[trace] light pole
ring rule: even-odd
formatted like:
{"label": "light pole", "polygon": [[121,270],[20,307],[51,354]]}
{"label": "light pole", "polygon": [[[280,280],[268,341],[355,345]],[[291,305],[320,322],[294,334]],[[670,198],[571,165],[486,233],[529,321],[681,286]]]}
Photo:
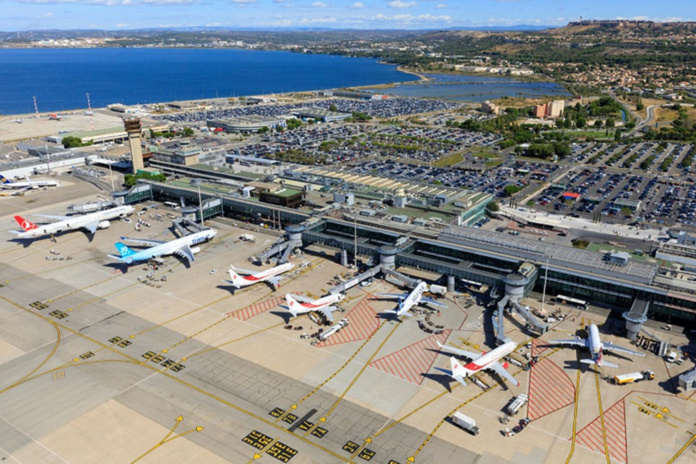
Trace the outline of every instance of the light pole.
{"label": "light pole", "polygon": [[548,271],[550,255],[547,255],[545,271],[545,275],[543,288],[542,303],[541,313],[544,314],[545,299],[546,293],[546,289],[548,278]]}

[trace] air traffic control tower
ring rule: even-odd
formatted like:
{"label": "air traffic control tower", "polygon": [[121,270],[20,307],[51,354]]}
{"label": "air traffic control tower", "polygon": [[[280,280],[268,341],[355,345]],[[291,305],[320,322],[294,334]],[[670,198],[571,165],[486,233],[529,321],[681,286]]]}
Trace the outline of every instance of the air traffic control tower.
{"label": "air traffic control tower", "polygon": [[129,141],[132,162],[133,174],[135,174],[140,170],[144,170],[144,164],[141,145],[141,123],[139,118],[135,117],[126,117],[124,120],[125,131],[127,132]]}

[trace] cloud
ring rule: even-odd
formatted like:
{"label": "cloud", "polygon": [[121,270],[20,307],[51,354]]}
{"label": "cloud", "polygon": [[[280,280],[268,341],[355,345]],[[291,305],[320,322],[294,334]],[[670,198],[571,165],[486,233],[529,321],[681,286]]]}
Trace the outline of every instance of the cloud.
{"label": "cloud", "polygon": [[389,8],[409,8],[417,6],[417,2],[406,2],[399,0],[393,0],[388,3]]}
{"label": "cloud", "polygon": [[433,15],[427,14],[415,15],[405,14],[390,16],[379,14],[371,18],[373,21],[388,22],[394,22],[406,24],[427,22],[448,23],[452,21],[452,17],[445,15]]}
{"label": "cloud", "polygon": [[448,8],[446,4],[440,3],[435,6],[436,9],[446,9]]}
{"label": "cloud", "polygon": [[365,7],[365,5],[361,2],[355,2],[351,7],[351,8],[356,9],[361,9]]}
{"label": "cloud", "polygon": [[18,3],[31,4],[64,4],[87,5],[110,6],[152,5],[163,5],[172,6],[197,4],[201,3],[201,0],[17,0]]}
{"label": "cloud", "polygon": [[323,2],[319,1],[312,3],[312,7],[317,8],[327,8],[329,5]]}
{"label": "cloud", "polygon": [[230,0],[230,3],[238,5],[244,5],[253,4],[257,3],[257,0]]}
{"label": "cloud", "polygon": [[45,18],[50,18],[54,16],[55,15],[51,12],[46,12],[48,13],[44,13],[43,16]]}

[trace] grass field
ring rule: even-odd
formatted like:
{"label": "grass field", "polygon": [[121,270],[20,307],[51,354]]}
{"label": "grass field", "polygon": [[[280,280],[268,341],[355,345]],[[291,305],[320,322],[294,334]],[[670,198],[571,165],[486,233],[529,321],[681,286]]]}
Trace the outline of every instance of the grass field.
{"label": "grass field", "polygon": [[462,153],[457,153],[441,159],[433,163],[433,167],[447,167],[455,165],[463,161],[464,158]]}

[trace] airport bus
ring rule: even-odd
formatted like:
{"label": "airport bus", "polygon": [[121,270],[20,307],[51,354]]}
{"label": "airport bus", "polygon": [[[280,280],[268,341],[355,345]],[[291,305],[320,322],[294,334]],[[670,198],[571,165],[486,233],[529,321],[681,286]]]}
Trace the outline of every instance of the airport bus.
{"label": "airport bus", "polygon": [[588,310],[588,304],[586,301],[569,297],[562,295],[558,295],[555,299],[557,303],[573,306],[583,310]]}
{"label": "airport bus", "polygon": [[180,208],[180,207],[177,203],[169,201],[165,201],[164,204],[164,205],[176,210]]}

